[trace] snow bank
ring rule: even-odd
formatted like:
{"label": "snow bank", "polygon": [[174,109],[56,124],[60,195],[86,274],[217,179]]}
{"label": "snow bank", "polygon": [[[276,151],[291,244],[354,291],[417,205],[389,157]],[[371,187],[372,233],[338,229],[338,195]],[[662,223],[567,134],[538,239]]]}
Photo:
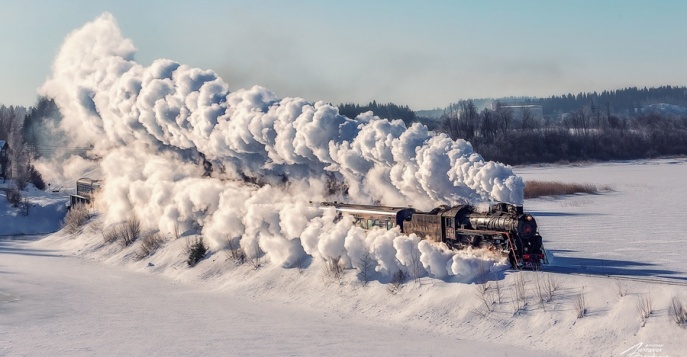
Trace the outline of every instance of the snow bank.
{"label": "snow bank", "polygon": [[0,185],[0,236],[9,235],[29,235],[51,233],[60,229],[60,225],[66,213],[66,208],[67,198],[63,196],[48,194],[29,185],[26,190],[20,192],[23,198],[28,200],[28,215],[25,215],[26,211],[24,207],[14,207],[7,202],[7,192],[2,189],[9,185]]}

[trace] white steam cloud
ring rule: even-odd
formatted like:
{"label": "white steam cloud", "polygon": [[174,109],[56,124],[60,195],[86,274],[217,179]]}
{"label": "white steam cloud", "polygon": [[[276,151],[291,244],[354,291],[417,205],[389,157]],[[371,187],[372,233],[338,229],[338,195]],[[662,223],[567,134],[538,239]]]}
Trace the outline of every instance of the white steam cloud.
{"label": "white steam cloud", "polygon": [[[333,105],[296,98],[279,99],[267,89],[258,86],[229,93],[227,84],[212,71],[194,68],[163,58],[146,67],[134,61],[135,48],[130,40],[123,37],[113,17],[107,13],[68,35],[54,63],[52,74],[40,90],[42,94],[55,99],[64,117],[59,128],[68,135],[71,145],[90,148],[86,155],[104,180],[99,206],[108,224],[118,222],[136,213],[148,227],[171,233],[175,225],[201,231],[215,249],[224,247],[230,239],[239,242],[248,252],[257,247],[274,263],[292,267],[304,254],[325,259],[340,257],[348,267],[353,267],[369,252],[379,273],[386,276],[420,259],[423,274],[441,278],[469,276],[481,259],[448,250],[394,230],[365,232],[345,220],[333,223],[334,213],[314,207],[308,201],[337,200],[429,209],[442,204],[452,205],[467,202],[501,201],[522,204],[524,183],[507,165],[484,161],[468,142],[430,133],[426,127],[417,123],[407,128],[401,120],[381,120],[369,112],[354,118],[343,117]],[[65,174],[74,172],[75,167],[86,171],[85,159],[76,156],[58,161]]]}

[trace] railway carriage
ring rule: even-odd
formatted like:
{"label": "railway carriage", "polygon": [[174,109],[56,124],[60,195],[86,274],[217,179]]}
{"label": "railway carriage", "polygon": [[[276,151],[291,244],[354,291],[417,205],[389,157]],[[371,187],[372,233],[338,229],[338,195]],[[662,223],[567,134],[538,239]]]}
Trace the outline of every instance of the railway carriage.
{"label": "railway carriage", "polygon": [[100,188],[101,184],[100,180],[98,180],[87,178],[81,178],[77,181],[76,188],[76,194],[70,195],[70,200],[69,207],[73,207],[77,204],[88,204],[92,202],[95,196],[95,194]]}

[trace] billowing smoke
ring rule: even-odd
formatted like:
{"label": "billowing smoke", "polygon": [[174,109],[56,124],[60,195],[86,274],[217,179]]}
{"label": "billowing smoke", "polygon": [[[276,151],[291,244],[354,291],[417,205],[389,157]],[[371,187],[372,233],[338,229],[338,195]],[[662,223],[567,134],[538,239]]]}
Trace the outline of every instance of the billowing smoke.
{"label": "billowing smoke", "polygon": [[[149,227],[168,233],[176,228],[200,231],[217,250],[233,240],[249,251],[260,249],[273,263],[291,266],[305,254],[322,259],[339,258],[349,267],[357,266],[363,256],[372,256],[377,271],[385,276],[419,261],[423,274],[442,278],[467,276],[483,260],[427,243],[414,236],[402,236],[397,230],[364,232],[345,219],[334,224],[334,213],[314,207],[309,201],[339,200],[430,209],[441,204],[452,205],[467,202],[501,201],[522,204],[524,182],[506,165],[484,161],[468,142],[434,134],[418,123],[408,127],[400,120],[382,120],[369,112],[352,119],[342,116],[334,105],[297,98],[280,98],[260,86],[229,92],[227,84],[212,71],[194,68],[163,58],[146,67],[134,61],[135,48],[130,40],[123,37],[112,15],[104,14],[68,36],[53,65],[52,75],[41,88],[41,93],[55,99],[63,115],[60,130],[68,135],[73,146],[91,148],[85,156],[104,180],[100,203],[107,224],[122,221],[134,213]],[[58,163],[62,167],[86,169],[82,157],[72,157]]]}

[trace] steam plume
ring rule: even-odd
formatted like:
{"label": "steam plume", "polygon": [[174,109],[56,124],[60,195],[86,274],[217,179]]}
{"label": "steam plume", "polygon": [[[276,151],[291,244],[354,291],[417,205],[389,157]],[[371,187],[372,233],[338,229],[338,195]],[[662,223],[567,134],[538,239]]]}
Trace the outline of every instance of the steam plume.
{"label": "steam plume", "polygon": [[[371,252],[382,275],[408,265],[413,253],[419,254],[426,273],[436,277],[459,276],[464,269],[455,253],[421,242],[416,236],[404,237],[397,231],[361,231],[346,220],[333,224],[333,212],[319,210],[308,202],[334,199],[424,209],[467,202],[502,201],[521,204],[523,183],[508,166],[483,160],[466,141],[432,133],[418,123],[407,128],[401,120],[381,120],[369,112],[350,119],[339,114],[336,107],[323,102],[310,102],[301,98],[280,98],[261,86],[229,92],[227,84],[212,71],[194,68],[166,59],[155,60],[148,68],[134,61],[135,48],[130,40],[123,37],[113,17],[106,13],[68,35],[54,62],[51,76],[41,88],[41,93],[55,99],[64,117],[59,126],[75,146],[91,148],[86,155],[105,179],[99,201],[107,223],[122,221],[135,212],[150,227],[169,233],[177,223],[184,229],[197,229],[212,242],[213,248],[221,248],[230,239],[238,240],[247,252],[257,246],[274,263],[291,266],[304,254],[326,259],[340,256],[350,268],[363,253]],[[66,167],[84,167],[82,158],[71,157],[59,163]]]}

